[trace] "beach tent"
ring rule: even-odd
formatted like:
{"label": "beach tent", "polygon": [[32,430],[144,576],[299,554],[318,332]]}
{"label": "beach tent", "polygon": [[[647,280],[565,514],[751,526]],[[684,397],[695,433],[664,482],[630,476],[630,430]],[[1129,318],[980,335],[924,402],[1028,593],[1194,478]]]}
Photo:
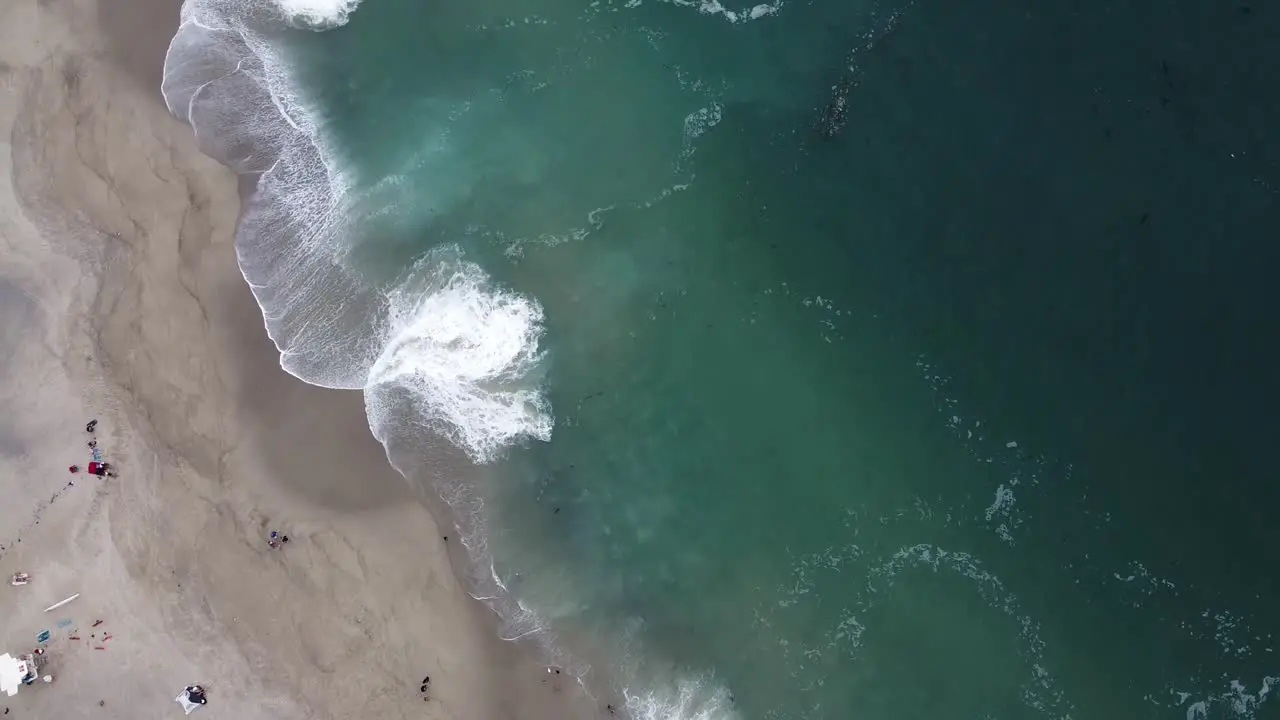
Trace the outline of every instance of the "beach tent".
{"label": "beach tent", "polygon": [[[41,657],[38,653],[30,653],[13,657],[6,653],[0,656],[0,689],[9,696],[14,696],[22,685],[34,682],[39,676]],[[53,681],[53,675],[46,675],[41,679],[47,683]]]}
{"label": "beach tent", "polygon": [[189,715],[194,711],[202,707],[204,703],[192,701],[189,689],[184,689],[174,700],[183,707],[184,714]]}
{"label": "beach tent", "polygon": [[34,656],[28,655],[15,658],[6,653],[0,656],[0,688],[7,696],[14,696],[22,685],[30,678],[34,678],[37,672]]}

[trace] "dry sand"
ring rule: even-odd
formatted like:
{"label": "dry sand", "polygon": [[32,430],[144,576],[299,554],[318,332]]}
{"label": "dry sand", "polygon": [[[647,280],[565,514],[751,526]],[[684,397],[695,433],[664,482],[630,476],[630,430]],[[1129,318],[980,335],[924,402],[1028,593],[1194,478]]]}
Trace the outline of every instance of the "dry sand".
{"label": "dry sand", "polygon": [[[360,395],[309,388],[282,372],[233,258],[232,232],[239,205],[233,176],[197,151],[189,130],[165,113],[157,89],[163,51],[178,19],[175,0],[3,0],[0,4],[0,168],[0,300],[0,576],[29,571],[34,579],[23,588],[0,584],[0,650],[17,653],[34,647],[39,630],[51,629],[47,668],[57,679],[0,700],[14,718],[182,718],[174,697],[187,683],[205,684],[211,701],[196,718],[458,718],[583,718],[598,712],[570,686],[562,689],[516,647],[496,639],[494,618],[466,594],[451,568],[436,524],[368,436]],[[98,417],[101,448],[122,473],[116,480],[68,474],[67,465],[89,461],[84,423]],[[285,549],[270,551],[264,540],[269,527],[285,529],[294,539]],[[49,614],[42,609],[78,591],[81,598]],[[417,690],[423,675],[431,675],[431,700],[425,703]]]}

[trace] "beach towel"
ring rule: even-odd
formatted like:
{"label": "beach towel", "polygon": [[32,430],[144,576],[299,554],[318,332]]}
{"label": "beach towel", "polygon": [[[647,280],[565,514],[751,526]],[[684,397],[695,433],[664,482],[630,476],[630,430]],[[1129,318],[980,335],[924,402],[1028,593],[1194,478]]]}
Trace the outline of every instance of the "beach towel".
{"label": "beach towel", "polygon": [[174,700],[181,705],[184,711],[184,714],[188,715],[195,710],[201,708],[201,704],[189,702],[187,692],[185,688]]}

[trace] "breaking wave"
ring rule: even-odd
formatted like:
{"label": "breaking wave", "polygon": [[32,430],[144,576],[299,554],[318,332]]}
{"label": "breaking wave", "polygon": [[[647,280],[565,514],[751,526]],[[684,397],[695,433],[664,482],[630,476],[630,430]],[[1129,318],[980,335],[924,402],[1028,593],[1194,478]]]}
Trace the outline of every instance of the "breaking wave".
{"label": "breaking wave", "polygon": [[[388,311],[387,342],[369,374],[369,385],[393,384],[412,391],[408,394],[417,401],[417,417],[476,459],[492,459],[509,444],[527,436],[546,441],[551,437],[552,421],[549,405],[534,380],[541,355],[538,350],[543,318],[541,306],[527,298],[495,287],[479,265],[465,261],[454,245],[430,251],[387,295]],[[383,415],[376,404],[370,403],[370,418]]]}
{"label": "breaking wave", "polygon": [[[359,208],[352,183],[325,144],[320,125],[301,98],[276,40],[299,22],[315,29],[343,24],[358,3],[353,0],[281,0],[273,6],[239,0],[191,0],[183,5],[180,25],[166,56],[162,92],[171,113],[191,125],[204,151],[242,175],[256,179],[256,190],[246,203],[236,237],[238,263],[261,308],[267,331],[280,353],[282,368],[310,384],[352,390],[397,383],[410,392],[432,428],[455,443],[477,462],[492,461],[508,446],[527,438],[549,440],[552,420],[549,406],[530,377],[537,364],[543,313],[537,301],[497,288],[479,266],[466,262],[456,248],[430,253],[405,276],[389,284],[374,284],[354,270],[348,258],[358,235]],[[379,407],[370,405],[370,423],[379,423]]]}

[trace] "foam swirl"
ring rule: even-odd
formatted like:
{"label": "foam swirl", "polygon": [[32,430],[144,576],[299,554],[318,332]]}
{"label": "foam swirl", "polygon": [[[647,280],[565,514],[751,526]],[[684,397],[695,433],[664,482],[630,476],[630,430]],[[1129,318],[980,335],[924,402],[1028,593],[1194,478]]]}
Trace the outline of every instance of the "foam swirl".
{"label": "foam swirl", "polygon": [[[430,251],[388,294],[389,318],[384,349],[369,373],[369,386],[395,384],[407,389],[416,401],[417,417],[479,461],[493,460],[504,447],[527,436],[548,442],[553,428],[550,408],[536,382],[543,311],[533,300],[495,287],[479,265],[465,261],[456,245]],[[370,402],[370,419],[382,414],[377,405]]]}

